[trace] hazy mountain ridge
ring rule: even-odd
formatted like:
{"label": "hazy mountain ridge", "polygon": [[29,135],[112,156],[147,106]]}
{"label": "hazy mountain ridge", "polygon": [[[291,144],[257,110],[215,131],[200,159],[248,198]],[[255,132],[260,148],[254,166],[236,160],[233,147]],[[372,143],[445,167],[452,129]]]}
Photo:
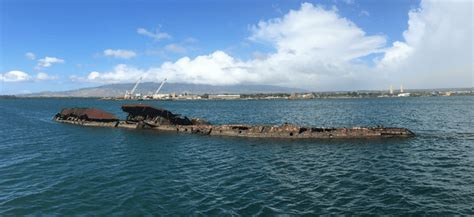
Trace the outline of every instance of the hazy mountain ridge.
{"label": "hazy mountain ridge", "polygon": [[[290,88],[271,85],[210,85],[196,84],[174,83],[166,83],[161,90],[160,93],[177,93],[177,94],[185,92],[193,94],[224,94],[222,93],[237,94],[264,93],[280,93],[303,92],[307,92],[307,90],[296,88]],[[84,88],[74,90],[53,92],[42,92],[22,95],[22,96],[33,97],[116,97],[123,96],[127,90],[130,91],[133,87],[134,83],[127,83],[125,84],[114,84],[104,85],[96,87]],[[153,94],[161,83],[149,82],[144,82],[139,85],[135,93],[149,94]]]}

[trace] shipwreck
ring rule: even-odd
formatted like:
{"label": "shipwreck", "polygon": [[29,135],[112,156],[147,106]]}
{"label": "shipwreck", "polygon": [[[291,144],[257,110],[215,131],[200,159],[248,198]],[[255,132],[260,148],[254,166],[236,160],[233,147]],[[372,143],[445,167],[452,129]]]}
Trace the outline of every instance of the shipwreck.
{"label": "shipwreck", "polygon": [[199,118],[190,118],[176,114],[164,109],[142,104],[126,104],[121,107],[123,111],[128,114],[125,120],[120,120],[115,116],[108,112],[93,108],[66,108],[55,115],[53,119],[58,122],[85,126],[98,127],[123,128],[136,129],[147,129],[180,133],[196,134],[216,136],[250,137],[261,138],[315,139],[332,138],[367,138],[390,137],[410,137],[415,135],[413,132],[405,128],[389,128],[381,126],[371,127],[333,128],[301,126],[286,123],[281,125],[256,125],[236,124],[214,125],[203,119]]}

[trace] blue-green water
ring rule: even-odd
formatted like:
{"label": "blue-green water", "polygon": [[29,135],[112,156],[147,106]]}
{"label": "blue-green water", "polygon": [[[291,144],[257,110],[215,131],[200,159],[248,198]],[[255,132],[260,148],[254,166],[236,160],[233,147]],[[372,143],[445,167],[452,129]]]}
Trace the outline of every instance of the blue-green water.
{"label": "blue-green water", "polygon": [[148,214],[175,215],[221,215],[328,214],[375,214],[474,215],[474,140],[473,119],[474,97],[434,97],[430,98],[366,99],[339,99],[296,101],[185,101],[149,103],[189,116],[206,118],[214,123],[255,123],[278,124],[286,122],[308,125],[329,126],[383,125],[409,128],[417,134],[416,138],[402,139],[315,140],[296,141],[214,137],[121,129],[89,128],[51,122],[51,117],[63,107],[82,106],[98,107],[125,117],[120,110],[121,101],[45,99],[0,100],[0,216],[33,214],[38,215],[144,215]]}

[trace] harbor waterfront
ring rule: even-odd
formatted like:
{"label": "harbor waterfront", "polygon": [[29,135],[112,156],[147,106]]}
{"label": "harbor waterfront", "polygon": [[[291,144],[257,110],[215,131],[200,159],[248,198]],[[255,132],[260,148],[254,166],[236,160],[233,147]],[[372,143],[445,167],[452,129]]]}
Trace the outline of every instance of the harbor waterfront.
{"label": "harbor waterfront", "polygon": [[474,215],[474,141],[473,120],[474,96],[452,96],[448,97],[409,97],[387,98],[291,100],[218,100],[196,101],[146,101],[151,105],[194,117],[202,117],[214,124],[231,124],[240,123],[273,125],[283,123],[327,127],[377,126],[406,127],[415,133],[416,137],[404,138],[370,139],[300,140],[219,137],[142,130],[91,128],[57,123],[51,119],[61,108],[76,107],[92,107],[111,112],[120,119],[127,118],[120,108],[121,104],[137,102],[88,99],[72,99],[32,98],[0,99],[0,206],[0,216],[37,215],[192,215],[218,216],[239,214],[244,216],[285,214],[296,215],[326,214],[343,215]]}

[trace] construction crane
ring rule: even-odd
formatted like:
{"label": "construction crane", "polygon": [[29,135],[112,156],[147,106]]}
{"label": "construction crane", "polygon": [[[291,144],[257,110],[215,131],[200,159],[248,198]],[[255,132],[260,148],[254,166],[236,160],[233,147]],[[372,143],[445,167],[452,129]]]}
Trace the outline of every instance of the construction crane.
{"label": "construction crane", "polygon": [[160,98],[159,95],[158,95],[163,86],[167,80],[167,78],[165,78],[162,82],[159,87],[155,92],[153,96],[153,98],[157,99],[155,98]]}
{"label": "construction crane", "polygon": [[157,95],[165,83],[167,79],[165,78],[161,84],[160,85],[158,89],[156,90],[155,95]]}
{"label": "construction crane", "polygon": [[127,99],[131,99],[133,96],[133,94],[141,81],[143,77],[140,77],[137,81],[134,86],[130,92],[126,91],[126,93],[124,98]]}

